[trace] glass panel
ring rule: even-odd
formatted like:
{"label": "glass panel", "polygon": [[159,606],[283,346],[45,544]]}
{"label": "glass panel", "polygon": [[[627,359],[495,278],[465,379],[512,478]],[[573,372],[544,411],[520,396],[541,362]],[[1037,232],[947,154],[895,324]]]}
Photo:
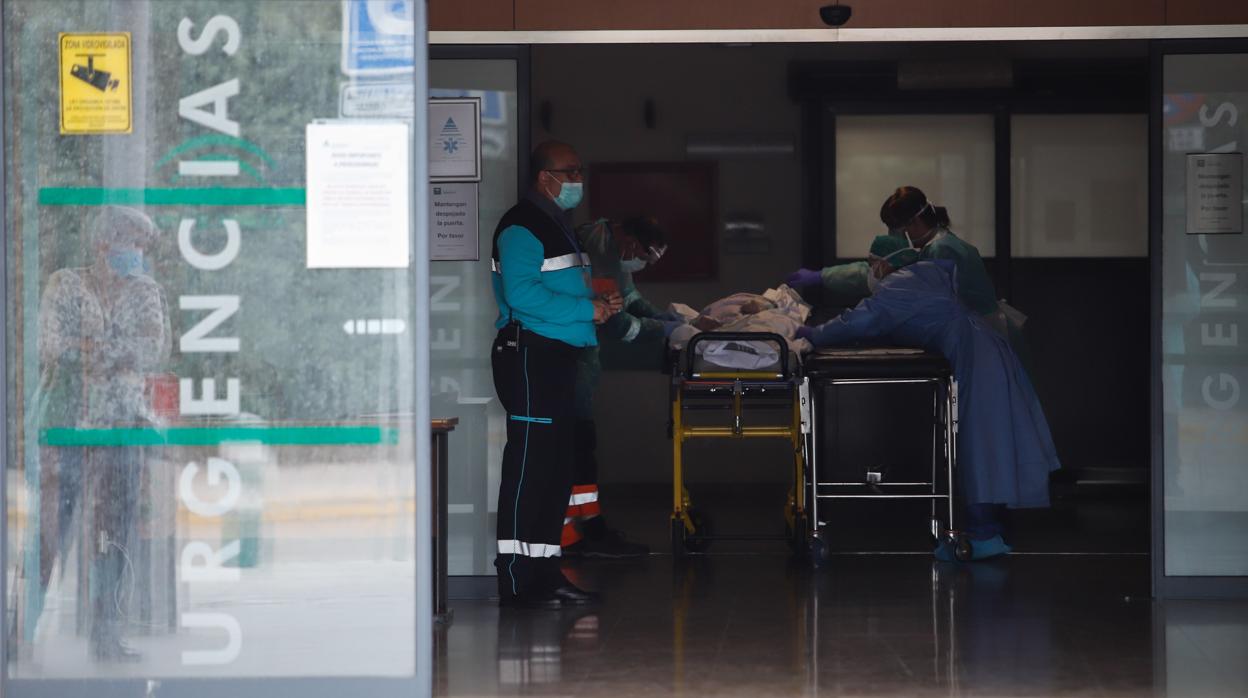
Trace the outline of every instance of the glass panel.
{"label": "glass panel", "polygon": [[515,203],[518,184],[518,105],[516,64],[515,60],[435,60],[430,62],[431,96],[438,97],[472,96],[482,99],[482,177],[479,190],[478,261],[432,263],[431,366],[434,417],[459,417],[459,427],[451,434],[449,451],[448,572],[452,575],[492,575],[496,544],[495,522],[502,453],[505,442],[505,415],[495,396],[488,350],[494,336],[498,310],[492,294],[489,263],[493,232],[503,214]]}
{"label": "glass panel", "polygon": [[1147,116],[1131,114],[1112,115],[1014,115],[1011,128],[1012,202],[1012,254],[1017,257],[1143,257],[1147,255]]}
{"label": "glass panel", "polygon": [[[7,457],[9,690],[20,697],[28,679],[142,679],[149,694],[178,695],[197,684],[178,679],[303,677],[369,680],[369,690],[343,689],[340,695],[411,693],[416,668],[414,423],[413,290],[409,268],[308,268],[305,256],[305,130],[314,120],[338,118],[344,77],[343,22],[348,12],[369,11],[373,37],[411,35],[413,4],[293,0],[132,2],[17,0],[4,3],[8,289],[6,314],[10,375]],[[388,145],[377,151],[325,141],[361,174],[337,205],[364,207],[381,186],[365,176],[387,163],[410,168],[410,132],[390,124]],[[58,125],[67,84],[105,96],[79,101],[80,110],[113,113],[133,95],[130,133],[95,134],[109,119],[86,114],[86,135],[64,135]],[[113,52],[126,37],[58,39],[58,33],[128,32],[132,71]],[[292,691],[236,681],[228,695],[295,695]],[[42,695],[102,695],[89,683],[67,683]],[[411,235],[401,216],[392,235]],[[371,227],[337,234],[373,236]],[[68,63],[58,74],[58,47]]]}
{"label": "glass panel", "polygon": [[879,216],[881,205],[898,186],[918,186],[934,204],[948,208],[956,234],[977,247],[983,258],[995,255],[994,192],[994,139],[991,115],[905,115],[901,116],[838,116],[836,122],[837,258],[864,258],[873,238],[886,232]]}
{"label": "glass panel", "polygon": [[[1248,54],[1166,56],[1164,66],[1164,122],[1160,145],[1163,149],[1162,308],[1164,442],[1165,574],[1175,576],[1248,576],[1248,474],[1244,456],[1248,441],[1248,403],[1242,394],[1248,378],[1242,339],[1248,305],[1248,236],[1237,234],[1190,234],[1188,208],[1212,190],[1188,180],[1189,154],[1241,152],[1248,141]],[[1244,212],[1242,156],[1238,156],[1240,190],[1228,191],[1226,201]]]}

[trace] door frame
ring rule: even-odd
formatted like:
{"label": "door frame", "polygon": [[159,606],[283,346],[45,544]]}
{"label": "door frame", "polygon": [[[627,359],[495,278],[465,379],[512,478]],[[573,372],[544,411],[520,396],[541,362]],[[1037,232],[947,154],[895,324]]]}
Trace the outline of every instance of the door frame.
{"label": "door frame", "polygon": [[1171,55],[1248,53],[1248,39],[1212,39],[1208,40],[1162,40],[1150,42],[1150,72],[1151,86],[1149,120],[1149,246],[1151,293],[1150,332],[1150,393],[1151,439],[1152,581],[1153,597],[1160,599],[1248,599],[1248,576],[1172,576],[1166,574],[1165,517],[1164,491],[1165,481],[1165,429],[1162,375],[1163,362],[1162,331],[1163,175],[1164,131],[1163,109],[1164,89],[1164,58]]}
{"label": "door frame", "polygon": [[[429,45],[429,60],[512,60],[516,62],[517,111],[517,200],[525,195],[529,187],[529,173],[531,149],[531,48],[526,45]],[[446,581],[448,600],[486,600],[497,596],[496,576],[492,575],[448,575]]]}

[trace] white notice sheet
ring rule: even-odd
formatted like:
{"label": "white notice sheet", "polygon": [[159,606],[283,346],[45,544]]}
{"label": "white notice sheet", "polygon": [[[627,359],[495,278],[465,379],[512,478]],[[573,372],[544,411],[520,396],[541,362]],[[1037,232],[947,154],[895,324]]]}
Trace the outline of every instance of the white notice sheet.
{"label": "white notice sheet", "polygon": [[405,123],[312,123],[306,129],[306,160],[307,268],[403,268],[408,266],[411,209],[409,128]]}

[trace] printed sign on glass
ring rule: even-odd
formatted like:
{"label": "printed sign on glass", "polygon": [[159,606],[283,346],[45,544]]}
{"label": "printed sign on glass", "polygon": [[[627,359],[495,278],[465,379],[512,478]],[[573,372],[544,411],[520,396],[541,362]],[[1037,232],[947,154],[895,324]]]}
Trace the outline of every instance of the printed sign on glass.
{"label": "printed sign on glass", "polygon": [[431,185],[430,208],[430,261],[475,261],[479,259],[479,248],[478,183],[439,183]]}
{"label": "printed sign on glass", "polygon": [[1243,234],[1243,153],[1188,154],[1186,190],[1187,234]]}
{"label": "printed sign on glass", "polygon": [[409,264],[410,186],[408,126],[404,123],[315,123],[307,125],[306,144],[307,268],[404,268]]}
{"label": "printed sign on glass", "polygon": [[431,99],[429,103],[429,172],[431,181],[481,181],[481,163],[480,140],[481,101],[477,98],[456,98],[452,99]]}
{"label": "printed sign on glass", "polygon": [[131,39],[129,32],[122,33],[78,34],[61,33],[59,37],[60,134],[127,134],[132,132]]}
{"label": "printed sign on glass", "polygon": [[342,72],[352,76],[387,75],[412,72],[414,66],[414,20],[415,8],[412,0],[344,0],[343,11]]}

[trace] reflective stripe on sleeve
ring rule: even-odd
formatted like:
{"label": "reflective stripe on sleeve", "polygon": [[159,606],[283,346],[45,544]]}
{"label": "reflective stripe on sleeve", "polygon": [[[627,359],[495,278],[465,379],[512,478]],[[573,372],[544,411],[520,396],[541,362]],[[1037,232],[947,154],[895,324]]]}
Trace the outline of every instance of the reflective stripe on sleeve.
{"label": "reflective stripe on sleeve", "polygon": [[[540,269],[541,272],[548,272],[577,267],[587,267],[591,266],[590,257],[586,252],[579,255],[575,253],[570,253],[561,256],[544,259]],[[502,273],[500,261],[491,258],[490,263],[491,271],[495,273]]]}
{"label": "reflective stripe on sleeve", "polygon": [[626,343],[634,341],[639,334],[641,329],[641,321],[637,318],[629,315],[630,327],[623,337],[621,337],[621,341]]}
{"label": "reflective stripe on sleeve", "polygon": [[569,253],[558,257],[546,258],[543,262],[541,268],[542,272],[556,271],[569,268],[578,267],[586,267],[590,266],[590,262],[588,254]]}
{"label": "reflective stripe on sleeve", "polygon": [[598,501],[599,497],[597,490],[592,492],[576,493],[571,494],[569,501],[569,506],[575,506]]}
{"label": "reflective stripe on sleeve", "polygon": [[498,540],[498,550],[500,554],[516,554],[534,558],[561,557],[561,546],[537,543],[528,543],[517,540]]}

